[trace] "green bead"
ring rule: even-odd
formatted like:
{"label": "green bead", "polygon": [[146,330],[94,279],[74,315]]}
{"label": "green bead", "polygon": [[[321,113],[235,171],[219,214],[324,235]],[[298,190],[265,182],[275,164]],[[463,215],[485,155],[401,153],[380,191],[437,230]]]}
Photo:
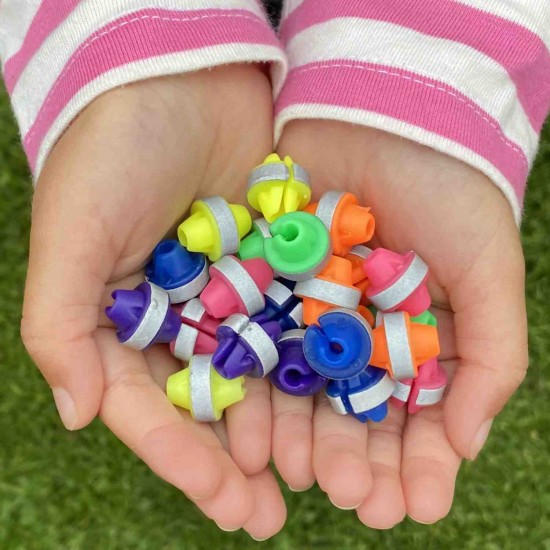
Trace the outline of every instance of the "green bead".
{"label": "green bead", "polygon": [[252,233],[242,240],[239,248],[238,255],[241,260],[245,260],[255,258],[260,258],[265,259],[264,244],[265,240],[266,240],[257,226],[253,225]]}
{"label": "green bead", "polygon": [[325,267],[331,255],[331,244],[329,234],[322,221],[315,216],[305,212],[292,212],[279,217],[270,227],[272,238],[264,241],[265,258],[275,272],[290,280],[299,281],[308,279],[313,277]]}
{"label": "green bead", "polygon": [[411,322],[416,323],[437,327],[437,320],[435,316],[428,310],[427,310],[417,316],[410,318]]}

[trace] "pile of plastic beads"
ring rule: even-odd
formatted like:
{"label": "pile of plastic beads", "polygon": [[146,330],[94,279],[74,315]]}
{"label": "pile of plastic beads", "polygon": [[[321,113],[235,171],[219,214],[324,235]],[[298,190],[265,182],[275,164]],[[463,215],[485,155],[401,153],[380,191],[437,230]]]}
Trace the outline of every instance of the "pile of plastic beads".
{"label": "pile of plastic beads", "polygon": [[116,326],[118,341],[140,351],[154,344],[168,344],[173,355],[188,366],[168,378],[166,392],[171,403],[188,410],[196,421],[211,422],[221,419],[224,409],[244,399],[244,377],[268,377],[276,388],[295,397],[310,396],[324,390],[335,413],[352,415],[361,421],[382,421],[388,413],[388,401],[413,413],[442,399],[448,378],[437,360],[439,344],[435,317],[429,312],[430,298],[426,285],[428,267],[414,251],[401,254],[382,248],[372,250],[365,245],[374,235],[375,220],[368,207],[361,206],[353,193],[329,191],[313,204],[308,172],[290,158],[272,154],[249,175],[247,198],[249,205],[264,217],[252,221],[248,209],[217,196],[193,202],[189,217],[178,228],[178,239],[159,242],[145,270],[146,281],[132,290],[116,290],[112,295],[114,302],[105,312]]}

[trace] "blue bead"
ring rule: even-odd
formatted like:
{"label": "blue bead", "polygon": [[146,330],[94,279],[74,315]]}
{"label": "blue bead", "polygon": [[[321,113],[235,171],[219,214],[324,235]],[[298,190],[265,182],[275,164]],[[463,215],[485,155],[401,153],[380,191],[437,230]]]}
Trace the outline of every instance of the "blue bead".
{"label": "blue bead", "polygon": [[[265,309],[251,318],[254,322],[262,323],[269,321],[278,321],[282,331],[286,331],[301,328],[301,323],[296,323],[296,308],[301,307],[301,300],[291,293],[296,283],[280,278],[273,282],[275,286],[278,282],[289,290],[288,298],[281,303],[276,301],[270,297],[269,292],[265,294]],[[298,316],[301,318],[301,314]]]}
{"label": "blue bead", "polygon": [[337,380],[349,379],[361,373],[367,366],[372,354],[372,332],[366,321],[361,318],[359,314],[350,310],[336,309],[328,312],[320,316],[318,322],[320,326],[311,325],[307,328],[304,340],[304,352],[307,360],[313,369],[326,378]]}

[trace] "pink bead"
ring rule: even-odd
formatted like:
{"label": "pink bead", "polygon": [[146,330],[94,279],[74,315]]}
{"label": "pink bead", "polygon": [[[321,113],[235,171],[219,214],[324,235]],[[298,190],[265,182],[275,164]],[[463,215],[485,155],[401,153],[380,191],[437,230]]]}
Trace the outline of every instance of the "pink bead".
{"label": "pink bead", "polygon": [[435,357],[419,367],[418,376],[414,381],[408,403],[408,413],[414,414],[426,406],[431,406],[441,401],[447,382],[447,376],[445,371]]}

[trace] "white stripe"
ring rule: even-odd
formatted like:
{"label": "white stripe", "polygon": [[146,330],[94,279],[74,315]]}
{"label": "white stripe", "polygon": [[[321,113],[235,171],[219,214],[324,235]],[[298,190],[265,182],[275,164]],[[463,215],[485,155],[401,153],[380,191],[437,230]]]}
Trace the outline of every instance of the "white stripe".
{"label": "white stripe", "polygon": [[344,403],[341,397],[339,396],[331,396],[327,394],[328,399],[333,411],[338,414],[342,415],[346,415],[348,414],[345,407]]}
{"label": "white stripe", "polygon": [[286,0],[283,5],[282,20],[286,19],[293,12],[303,4],[304,0]]}
{"label": "white stripe", "polygon": [[[355,18],[341,18],[310,27],[297,35],[290,42],[287,51],[291,68],[312,62],[343,59],[375,63],[412,71],[421,75],[441,81],[455,88],[468,97],[499,122],[506,137],[517,143],[525,150],[528,157],[535,156],[538,144],[538,137],[517,97],[516,86],[505,69],[497,62],[473,48],[453,41],[429,36],[395,24]],[[345,37],[345,39],[329,39],[327,44],[326,37]]]}
{"label": "white stripe", "polygon": [[522,212],[514,190],[510,183],[498,169],[483,157],[458,143],[446,138],[395,118],[363,110],[318,104],[296,104],[291,105],[280,112],[276,118],[274,128],[276,145],[281,136],[284,126],[289,122],[296,119],[314,119],[337,120],[372,127],[399,135],[454,157],[476,168],[489,177],[502,192],[510,204],[518,227],[521,222]]}
{"label": "white stripe", "polygon": [[433,388],[429,389],[425,388],[421,388],[419,391],[416,402],[416,405],[423,406],[435,405],[441,401],[443,397],[446,386],[445,385],[439,388]]}
{"label": "white stripe", "polygon": [[0,2],[0,58],[4,64],[11,57],[19,51],[24,41],[25,37],[40,6],[42,0],[4,0]]}
{"label": "white stripe", "polygon": [[548,49],[550,49],[550,6],[547,0],[480,0],[456,0],[460,3],[503,18],[522,26],[536,34],[542,39]]}
{"label": "white stripe", "polygon": [[[94,99],[106,91],[125,84],[158,76],[183,73],[217,65],[240,62],[254,62],[275,61],[282,72],[285,72],[286,63],[284,53],[277,47],[242,44],[221,45],[189,51],[184,55],[179,52],[172,54],[131,63],[119,68],[106,72],[81,89],[64,108],[45,136],[40,148],[35,171],[35,176],[39,175],[47,156],[59,137],[78,113]],[[20,110],[26,106],[19,104]]]}
{"label": "white stripe", "polygon": [[[15,110],[23,136],[32,124],[48,93],[78,47],[87,40],[96,31],[114,20],[140,10],[149,8],[178,10],[182,14],[176,17],[184,18],[187,11],[207,8],[228,10],[235,9],[248,9],[252,18],[255,14],[265,18],[259,6],[252,0],[186,0],[157,0],[153,3],[142,0],[112,0],[99,2],[82,1],[45,41],[22,73],[12,95],[12,103],[18,106],[22,101],[25,105],[25,112]],[[185,9],[181,8],[184,3]]]}
{"label": "white stripe", "polygon": [[386,371],[382,378],[374,385],[354,393],[350,393],[348,396],[349,401],[354,413],[358,414],[369,411],[387,401],[392,394],[395,386],[395,382]]}

